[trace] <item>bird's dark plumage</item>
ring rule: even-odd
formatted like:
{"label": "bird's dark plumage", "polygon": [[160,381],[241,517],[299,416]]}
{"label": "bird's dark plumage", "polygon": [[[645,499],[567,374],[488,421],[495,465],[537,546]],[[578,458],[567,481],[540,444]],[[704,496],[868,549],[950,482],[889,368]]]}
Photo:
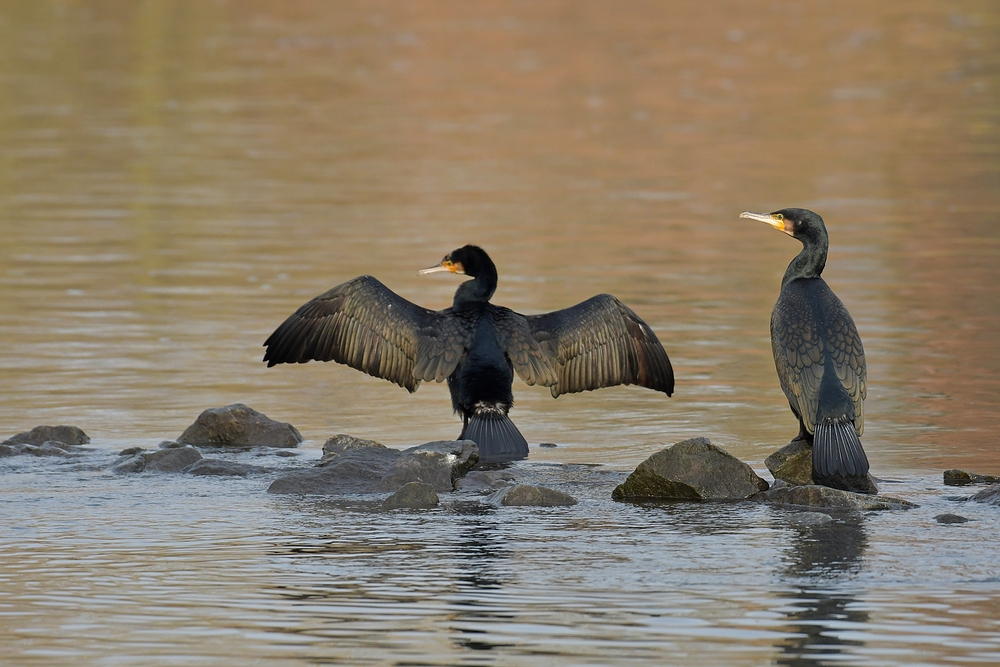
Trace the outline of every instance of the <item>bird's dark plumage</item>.
{"label": "bird's dark plumage", "polygon": [[793,412],[800,421],[800,437],[810,441],[813,447],[813,470],[816,477],[836,485],[845,478],[867,476],[869,463],[860,441],[864,428],[864,404],[867,378],[864,350],[856,326],[846,308],[821,277],[828,253],[828,236],[822,218],[811,211],[792,208],[765,214],[744,213],[741,217],[763,221],[801,241],[804,249],[790,263],[783,278],[780,293],[771,318],[772,349],[779,381]]}
{"label": "bird's dark plumage", "polygon": [[673,374],[669,359],[651,329],[631,310],[612,295],[599,295],[570,308],[531,317],[489,303],[497,284],[496,268],[486,253],[476,246],[464,246],[447,255],[441,264],[420,273],[443,271],[465,274],[474,279],[460,284],[451,307],[438,312],[423,308],[400,297],[371,276],[357,277],[307,302],[281,324],[265,342],[267,365],[333,360],[415,391],[422,381],[448,381],[454,409],[463,416],[463,435],[478,442],[482,462],[526,457],[527,444],[507,415],[513,401],[511,386],[515,371],[527,384],[548,386],[553,396],[623,384],[636,384],[672,395]]}

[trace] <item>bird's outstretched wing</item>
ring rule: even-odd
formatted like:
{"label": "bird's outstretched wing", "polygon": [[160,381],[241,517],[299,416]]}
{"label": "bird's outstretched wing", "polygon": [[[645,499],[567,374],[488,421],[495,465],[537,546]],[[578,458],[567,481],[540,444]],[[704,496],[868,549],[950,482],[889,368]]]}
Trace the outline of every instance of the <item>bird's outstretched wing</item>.
{"label": "bird's outstretched wing", "polygon": [[611,386],[636,384],[672,395],[674,378],[669,358],[650,327],[630,309],[612,295],[601,294],[567,309],[525,317],[533,338],[552,361],[559,381],[549,387],[553,396]]}
{"label": "bird's outstretched wing", "polygon": [[285,320],[265,341],[266,352],[263,359],[269,367],[281,363],[304,363],[311,360],[339,362],[373,376],[391,381],[413,392],[422,380],[443,380],[453,371],[471,336],[463,322],[444,317],[443,313],[423,308],[399,296],[372,276],[361,276],[331,289],[306,303]]}
{"label": "bird's outstretched wing", "polygon": [[863,402],[866,395],[866,362],[860,337],[848,310],[821,278],[791,281],[783,289],[772,313],[771,326],[772,347],[776,368],[782,388],[791,405],[809,432],[814,433],[821,392],[820,387],[828,354],[839,379],[854,405],[854,425],[859,435],[863,434],[864,422]]}
{"label": "bird's outstretched wing", "polygon": [[525,316],[503,307],[495,307],[493,312],[494,323],[501,339],[500,344],[505,351],[519,377],[528,385],[554,386],[559,379],[554,366],[553,359],[536,340]]}

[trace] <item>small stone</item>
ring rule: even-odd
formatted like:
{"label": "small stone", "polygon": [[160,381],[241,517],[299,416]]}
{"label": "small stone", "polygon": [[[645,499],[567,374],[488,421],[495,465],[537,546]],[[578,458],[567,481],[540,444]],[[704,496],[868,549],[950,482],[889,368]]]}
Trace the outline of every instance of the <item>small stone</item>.
{"label": "small stone", "polygon": [[882,496],[874,497],[870,495],[851,492],[819,485],[806,485],[804,486],[790,486],[771,490],[755,495],[752,499],[776,504],[815,507],[834,510],[855,510],[860,511],[910,509],[918,506],[905,500]]}
{"label": "small stone", "polygon": [[449,492],[454,490],[456,481],[467,473],[478,461],[478,446],[471,440],[459,441],[436,441],[403,450],[402,454],[393,464],[391,469],[378,485],[378,490],[385,491],[399,488],[407,482],[416,481],[430,483],[437,492]]}
{"label": "small stone", "polygon": [[570,495],[550,488],[522,484],[518,484],[497,491],[487,498],[487,502],[493,505],[550,507],[575,505],[578,501]]}
{"label": "small stone", "polygon": [[245,477],[252,472],[261,472],[263,469],[254,466],[218,459],[204,458],[196,461],[183,470],[188,474],[210,476],[236,476]]}
{"label": "small stone", "polygon": [[16,446],[8,445],[4,444],[0,444],[0,458],[18,455],[21,454],[21,448]]}
{"label": "small stone", "polygon": [[111,471],[117,474],[144,472],[180,472],[203,457],[194,447],[185,447],[151,451],[141,451],[133,455],[123,456],[110,467]]}
{"label": "small stone", "polygon": [[713,444],[707,438],[694,438],[677,443],[654,454],[640,464],[624,483],[615,488],[612,497],[616,500],[639,499],[699,500],[741,500],[768,488],[768,483],[759,477],[749,466]]}
{"label": "small stone", "polygon": [[143,451],[141,447],[136,446],[124,449],[119,453],[119,456],[131,456],[139,453]]}
{"label": "small stone", "polygon": [[73,426],[37,426],[28,432],[20,433],[6,440],[1,444],[10,445],[25,444],[29,445],[40,446],[47,442],[53,441],[70,445],[81,445],[90,443],[90,439],[80,428]]}
{"label": "small stone", "polygon": [[822,525],[833,521],[833,518],[828,514],[817,512],[810,512],[806,511],[795,513],[787,519],[789,524],[800,526],[809,526]]}
{"label": "small stone", "polygon": [[295,457],[299,456],[299,452],[285,449],[275,450],[274,455],[280,457]]}
{"label": "small stone", "polygon": [[295,447],[304,440],[295,427],[290,424],[273,420],[243,404],[234,404],[226,407],[204,410],[192,425],[187,428],[177,441],[183,444],[218,447],[222,446],[245,447],[265,446],[276,447]]}
{"label": "small stone", "polygon": [[429,509],[435,507],[439,504],[439,498],[432,485],[420,482],[408,482],[395,492],[386,498],[382,505],[384,509]]}
{"label": "small stone", "polygon": [[554,443],[540,443],[538,446],[541,448],[556,448],[558,444]]}
{"label": "small stone", "polygon": [[363,448],[344,452],[328,465],[323,467],[313,467],[288,473],[274,480],[268,489],[268,493],[291,494],[321,494],[326,495],[356,493],[372,493],[376,491],[378,484],[389,472],[393,463],[403,454],[398,450],[391,448]]}
{"label": "small stone", "polygon": [[957,524],[969,522],[971,519],[954,514],[946,513],[934,517],[934,520],[941,524]]}
{"label": "small stone", "polygon": [[327,440],[323,446],[323,456],[317,465],[321,467],[326,466],[338,456],[346,451],[367,448],[385,448],[385,446],[377,441],[358,438],[345,434],[338,434]]}
{"label": "small stone", "polygon": [[943,480],[945,485],[953,485],[960,486],[972,484],[995,484],[1000,483],[1000,477],[992,475],[986,475],[969,472],[957,469],[950,469],[943,472]]}
{"label": "small stone", "polygon": [[975,494],[971,498],[972,501],[994,505],[1000,505],[1000,485],[996,485],[983,490]]}
{"label": "small stone", "polygon": [[489,493],[509,486],[513,483],[514,475],[507,470],[472,470],[463,477],[457,480],[455,487],[457,491],[479,493]]}
{"label": "small stone", "polygon": [[158,444],[158,449],[182,448],[188,445],[172,440],[165,440]]}

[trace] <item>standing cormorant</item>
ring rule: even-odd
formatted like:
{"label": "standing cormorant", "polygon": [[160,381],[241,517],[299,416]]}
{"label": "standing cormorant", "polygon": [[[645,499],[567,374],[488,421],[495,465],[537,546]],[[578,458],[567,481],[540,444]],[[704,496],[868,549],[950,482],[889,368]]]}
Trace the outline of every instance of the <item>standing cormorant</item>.
{"label": "standing cormorant", "polygon": [[781,386],[801,426],[797,438],[812,444],[813,478],[828,485],[853,490],[876,491],[870,483],[852,478],[867,478],[869,463],[860,440],[864,427],[863,405],[866,394],[866,363],[862,342],[848,310],[821,277],[828,254],[828,235],[822,218],[814,212],[799,208],[787,208],[768,214],[745,212],[739,217],[763,222],[801,241],[803,249],[789,264],[782,280],[780,293],[771,317],[771,338],[774,361]]}
{"label": "standing cormorant", "polygon": [[490,303],[499,278],[494,263],[480,247],[467,245],[446,255],[440,264],[418,272],[424,274],[445,271],[472,277],[457,288],[452,307],[439,311],[427,310],[397,295],[372,276],[362,276],[342,284],[309,301],[284,321],[266,340],[264,360],[270,365],[333,360],[415,391],[422,380],[448,381],[453,407],[463,417],[462,437],[476,441],[482,462],[506,461],[528,456],[528,445],[507,414],[513,404],[512,384],[514,372],[529,385],[549,386],[552,396],[610,386],[636,384],[672,395],[674,375],[667,355],[649,326],[613,295],[601,294],[570,308],[529,317]]}

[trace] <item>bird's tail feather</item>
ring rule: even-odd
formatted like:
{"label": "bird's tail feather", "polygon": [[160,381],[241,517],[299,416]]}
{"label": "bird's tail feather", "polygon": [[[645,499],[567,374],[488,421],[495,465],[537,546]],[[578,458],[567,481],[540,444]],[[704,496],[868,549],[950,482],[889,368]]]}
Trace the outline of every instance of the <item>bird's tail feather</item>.
{"label": "bird's tail feather", "polygon": [[460,438],[475,441],[479,449],[479,463],[493,463],[520,459],[528,456],[528,443],[508,416],[497,410],[485,409],[475,412],[470,418]]}
{"label": "bird's tail feather", "polygon": [[812,460],[814,473],[821,477],[828,477],[832,475],[851,476],[865,476],[869,470],[869,463],[853,423],[845,419],[828,419],[817,425],[814,433]]}

